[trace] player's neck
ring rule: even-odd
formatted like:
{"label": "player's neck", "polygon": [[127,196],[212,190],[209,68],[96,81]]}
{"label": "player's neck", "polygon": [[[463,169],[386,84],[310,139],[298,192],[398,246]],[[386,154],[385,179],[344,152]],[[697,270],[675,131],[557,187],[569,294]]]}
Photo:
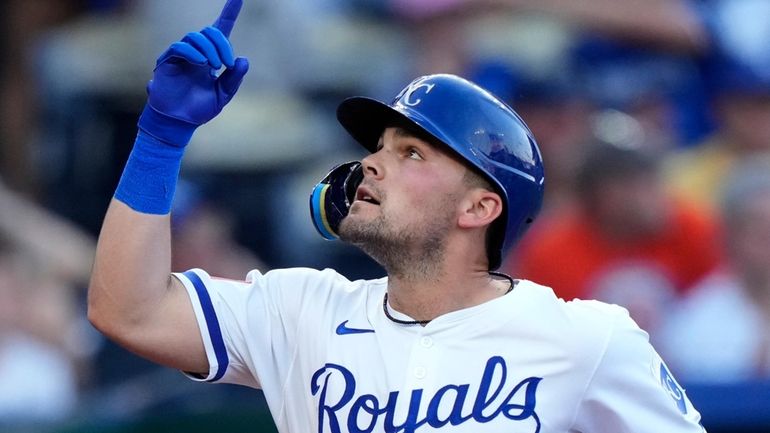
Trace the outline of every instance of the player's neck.
{"label": "player's neck", "polygon": [[505,294],[510,287],[510,283],[493,278],[485,268],[479,267],[473,269],[458,267],[445,266],[439,275],[428,276],[418,279],[413,277],[407,278],[401,278],[397,276],[390,276],[388,286],[388,303],[391,308],[416,320],[432,320],[444,314],[478,305]]}

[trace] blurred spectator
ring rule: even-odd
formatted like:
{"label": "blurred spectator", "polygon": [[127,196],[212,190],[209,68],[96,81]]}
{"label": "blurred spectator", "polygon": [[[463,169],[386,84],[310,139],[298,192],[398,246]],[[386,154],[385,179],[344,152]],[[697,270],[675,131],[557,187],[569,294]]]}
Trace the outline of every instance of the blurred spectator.
{"label": "blurred spectator", "polygon": [[666,169],[669,186],[678,194],[713,208],[716,204],[719,187],[734,165],[759,154],[770,152],[770,53],[767,49],[770,44],[770,2],[762,0],[711,0],[706,2],[713,46],[709,55],[704,62],[704,72],[711,96],[713,112],[718,130],[703,143],[673,158]]}
{"label": "blurred spectator", "polygon": [[250,251],[236,241],[234,231],[235,221],[227,211],[206,199],[200,189],[187,182],[181,181],[178,186],[172,213],[172,269],[181,270],[200,268],[210,270],[211,275],[224,278],[243,279],[247,273],[253,269],[258,269],[264,273],[269,269]]}
{"label": "blurred spectator", "polygon": [[[679,0],[425,0],[389,0],[395,11],[413,25],[417,46],[421,48],[417,56],[419,73],[447,72],[463,74],[469,65],[490,45],[516,47],[531,54],[545,46],[557,46],[564,37],[559,34],[577,28],[603,34],[613,38],[671,51],[690,53],[703,51],[707,45],[704,28],[695,10],[688,1]],[[479,31],[483,33],[481,47],[474,38]],[[483,21],[485,29],[479,29],[476,24]],[[516,31],[523,28],[526,33]],[[489,43],[490,38],[497,43]]]}
{"label": "blurred spectator", "polygon": [[6,247],[0,254],[0,425],[10,423],[59,420],[69,415],[76,405],[77,389],[76,370],[67,346],[73,312],[72,305],[62,295],[62,291],[68,289],[36,276],[37,271],[27,259]]}
{"label": "blurred spectator", "polygon": [[79,389],[83,382],[89,356],[95,351],[95,333],[89,333],[90,327],[79,308],[77,288],[84,287],[90,272],[94,248],[92,240],[67,223],[9,191],[0,183],[0,424],[54,421],[67,417],[76,406]]}
{"label": "blurred spectator", "polygon": [[37,164],[34,143],[39,120],[39,95],[33,81],[35,70],[34,66],[33,49],[40,35],[49,28],[70,18],[78,13],[80,1],[72,0],[4,0],[0,5],[0,50],[3,54],[0,64],[0,171],[3,180],[13,188],[31,194],[37,193]]}
{"label": "blurred spectator", "polygon": [[710,274],[694,288],[667,322],[660,347],[661,351],[672,367],[683,380],[690,382],[729,382],[770,377],[770,159],[764,158],[737,166],[726,183],[721,198],[720,209],[724,234],[723,245],[727,259],[726,265]]}
{"label": "blurred spectator", "polygon": [[697,58],[647,46],[637,46],[601,35],[586,34],[575,43],[572,54],[574,64],[574,81],[598,108],[620,110],[631,115],[641,124],[646,136],[647,145],[656,145],[663,152],[685,145],[691,145],[700,141],[709,132],[708,111],[704,106],[703,80],[700,79]]}
{"label": "blurred spectator", "polygon": [[553,288],[557,295],[567,300],[574,298],[596,298],[625,305],[643,328],[653,332],[660,315],[665,312],[666,302],[679,294],[713,268],[718,261],[713,224],[697,209],[673,199],[664,192],[659,175],[659,158],[643,149],[602,143],[589,148],[579,169],[576,184],[578,202],[573,206],[544,216],[524,239],[518,250],[504,267],[516,276],[537,281]]}
{"label": "blurred spectator", "polygon": [[52,213],[30,200],[11,190],[0,181],[0,233],[14,249],[27,253],[38,262],[39,272],[50,274],[53,278],[84,288],[90,275],[95,249],[95,240],[69,222]]}

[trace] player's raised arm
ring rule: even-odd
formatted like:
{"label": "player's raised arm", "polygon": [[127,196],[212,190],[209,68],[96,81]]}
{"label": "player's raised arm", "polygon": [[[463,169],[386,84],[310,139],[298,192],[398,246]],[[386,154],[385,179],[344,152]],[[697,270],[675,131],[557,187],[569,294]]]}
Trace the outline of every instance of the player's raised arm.
{"label": "player's raised arm", "polygon": [[182,40],[171,45],[158,59],[152,79],[148,86],[148,101],[138,123],[139,131],[132,151],[104,221],[97,248],[96,257],[89,290],[88,317],[95,327],[128,349],[159,363],[191,372],[208,372],[208,363],[190,301],[181,283],[171,276],[171,261],[169,213],[184,150],[196,128],[214,118],[234,96],[248,68],[247,59],[235,57],[228,39],[242,5],[242,0],[228,0],[216,22],[200,31],[187,34]]}

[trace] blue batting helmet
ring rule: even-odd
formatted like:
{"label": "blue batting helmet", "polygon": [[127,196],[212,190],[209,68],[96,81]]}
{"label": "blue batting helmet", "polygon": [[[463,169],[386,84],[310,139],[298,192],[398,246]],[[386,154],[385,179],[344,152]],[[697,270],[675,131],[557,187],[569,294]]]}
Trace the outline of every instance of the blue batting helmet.
{"label": "blue batting helmet", "polygon": [[390,105],[365,97],[348,98],[340,104],[337,110],[338,120],[354,139],[371,152],[375,152],[380,136],[386,127],[401,125],[424,132],[447,146],[478,171],[495,186],[504,203],[503,213],[493,225],[488,250],[490,270],[500,266],[502,258],[533,222],[541,207],[544,188],[544,172],[541,154],[531,131],[513,109],[487,91],[464,79],[453,75],[439,74],[417,78],[401,91]]}

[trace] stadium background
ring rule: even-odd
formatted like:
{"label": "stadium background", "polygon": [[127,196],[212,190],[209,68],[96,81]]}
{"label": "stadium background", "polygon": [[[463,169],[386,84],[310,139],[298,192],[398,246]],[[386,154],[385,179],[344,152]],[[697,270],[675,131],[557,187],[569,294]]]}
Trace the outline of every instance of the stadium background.
{"label": "stadium background", "polygon": [[[770,125],[770,1],[762,0],[584,0],[567,7],[557,1],[369,0],[248,0],[232,38],[237,53],[249,57],[252,67],[238,96],[220,117],[198,131],[185,158],[174,210],[175,270],[200,267],[222,276],[242,278],[248,270],[290,266],[335,267],[350,278],[381,276],[380,268],[351,247],[322,241],[308,220],[307,197],[313,184],[335,163],[362,156],[333,118],[339,100],[355,93],[387,99],[419,72],[454,72],[475,80],[508,100],[532,126],[546,156],[548,185],[544,221],[557,220],[582,197],[575,187],[585,157],[596,143],[652,154],[664,167],[659,179],[667,194],[692,200],[703,219],[719,221],[718,191],[688,191],[677,178],[689,155],[713,143],[731,124],[724,100],[735,95],[751,95],[746,119],[759,136],[747,159],[770,152],[770,137],[761,135],[762,125]],[[5,0],[0,7],[2,53],[0,83],[0,427],[1,431],[36,432],[274,431],[261,393],[240,387],[192,384],[177,372],[152,365],[105,341],[85,320],[85,291],[97,231],[135,135],[135,125],[156,55],[188,31],[206,26],[222,5],[208,0]],[[687,375],[672,365],[711,432],[770,432],[770,370],[739,376],[728,370],[707,379]],[[701,271],[663,296],[652,283],[661,281],[649,262],[635,268],[635,294],[645,293],[646,305],[628,305],[663,348],[678,344],[662,341],[667,319],[698,283],[723,261],[716,235],[714,245],[692,244],[691,256],[705,257]],[[639,302],[634,296],[585,291],[586,296],[605,295],[615,302]],[[687,344],[697,354],[700,341],[711,337],[706,327]],[[506,265],[514,273],[528,258],[513,256]],[[755,332],[770,335],[770,326]]]}

